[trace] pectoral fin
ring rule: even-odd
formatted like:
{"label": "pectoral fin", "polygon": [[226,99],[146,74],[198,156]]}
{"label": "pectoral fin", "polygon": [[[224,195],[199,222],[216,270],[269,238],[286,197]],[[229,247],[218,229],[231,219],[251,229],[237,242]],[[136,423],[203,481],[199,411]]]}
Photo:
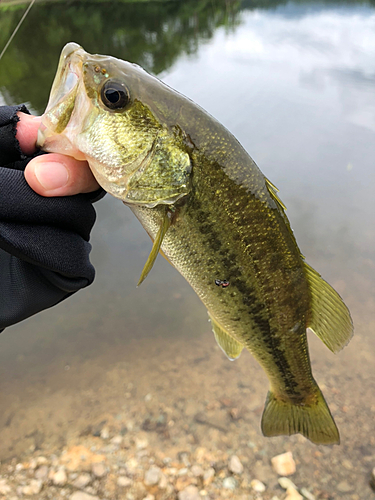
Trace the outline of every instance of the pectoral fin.
{"label": "pectoral fin", "polygon": [[212,329],[216,340],[219,346],[230,360],[232,361],[239,357],[243,349],[243,345],[241,344],[227,333],[216,321],[208,312],[212,327]]}
{"label": "pectoral fin", "polygon": [[337,292],[326,282],[322,278],[312,267],[305,263],[305,268],[311,293],[311,317],[308,326],[327,346],[332,352],[336,352],[342,349],[350,340],[353,334],[353,323],[348,309]]}
{"label": "pectoral fin", "polygon": [[169,210],[166,210],[164,218],[156,236],[153,243],[152,249],[146,262],[137,285],[138,286],[143,282],[149,273],[153,266],[160,249],[162,242],[167,231],[171,224],[171,214]]}

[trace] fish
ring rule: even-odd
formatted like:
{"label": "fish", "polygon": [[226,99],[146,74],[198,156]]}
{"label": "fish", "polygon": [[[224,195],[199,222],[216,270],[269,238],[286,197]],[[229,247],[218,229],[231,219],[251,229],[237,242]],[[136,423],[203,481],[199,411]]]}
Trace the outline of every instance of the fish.
{"label": "fish", "polygon": [[300,433],[315,444],[339,444],[339,432],[322,393],[312,374],[307,339],[307,328],[313,331],[333,353],[347,345],[353,334],[353,323],[348,309],[339,295],[305,260],[299,249],[277,189],[264,175],[235,137],[217,120],[196,104],[135,64],[109,56],[88,54],[78,43],[70,42],[63,48],[48,102],[38,134],[38,146],[47,152],[62,153],[88,162],[95,177],[104,190],[123,201],[133,212],[154,242],[138,284],[145,280],[159,252],[177,269],[193,288],[207,309],[215,340],[230,360],[237,359],[245,347],[256,358],[268,377],[269,389],[261,422],[261,430],[266,437]]}

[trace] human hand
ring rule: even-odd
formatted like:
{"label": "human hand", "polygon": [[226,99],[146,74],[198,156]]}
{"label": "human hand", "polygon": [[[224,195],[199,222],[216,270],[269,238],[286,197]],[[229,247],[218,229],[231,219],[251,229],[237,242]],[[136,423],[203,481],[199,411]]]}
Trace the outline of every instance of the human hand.
{"label": "human hand", "polygon": [[[99,186],[90,169],[87,162],[75,160],[74,158],[59,154],[49,153],[32,159],[27,165],[24,173],[26,181],[33,190],[40,195],[45,197],[64,196],[90,192],[97,190]],[[30,155],[36,151],[36,144],[38,128],[41,122],[41,117],[32,116],[21,112],[17,112],[20,120],[17,124],[17,128],[16,137],[19,142],[21,149],[25,154]]]}

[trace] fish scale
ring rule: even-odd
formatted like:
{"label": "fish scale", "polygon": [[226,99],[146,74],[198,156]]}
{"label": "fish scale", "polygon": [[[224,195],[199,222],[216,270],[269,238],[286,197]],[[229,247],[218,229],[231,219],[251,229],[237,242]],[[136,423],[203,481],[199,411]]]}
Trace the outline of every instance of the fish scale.
{"label": "fish scale", "polygon": [[[292,355],[287,358],[284,353],[288,345],[277,351],[277,357],[275,361],[276,328],[286,344],[286,334],[298,321],[302,327],[295,332],[289,333],[289,345],[293,344],[296,352],[296,344],[300,344],[296,366],[300,380],[311,380],[307,350],[303,348],[306,341],[305,332],[306,328],[304,318],[296,314],[295,307],[289,308],[291,314],[287,313],[286,303],[282,309],[274,306],[284,299],[286,283],[284,270],[291,267],[292,252],[288,252],[286,262],[280,263],[278,274],[267,274],[261,266],[267,267],[267,259],[259,259],[258,273],[254,270],[253,261],[257,251],[258,242],[264,243],[262,252],[266,251],[266,245],[279,255],[286,254],[274,245],[280,242],[283,247],[287,244],[280,236],[275,243],[275,230],[269,231],[262,225],[254,223],[253,213],[259,213],[252,204],[259,205],[260,201],[256,199],[251,204],[248,192],[240,187],[233,186],[231,179],[220,170],[221,174],[217,182],[221,187],[221,198],[212,206],[211,188],[213,181],[211,176],[207,193],[200,178],[196,179],[197,169],[206,163],[203,158],[197,158],[193,166],[194,171],[192,191],[186,202],[180,209],[181,213],[164,239],[162,249],[168,258],[188,281],[198,294],[210,312],[229,334],[248,346],[251,351],[275,380],[275,385],[282,386],[287,383],[290,391],[294,385],[298,385],[291,373]],[[155,220],[153,211],[131,207],[153,239],[160,224],[160,220]],[[309,292],[298,252],[294,252],[294,265],[299,279],[302,275],[300,290],[296,295],[308,299]],[[233,217],[242,229],[241,239],[237,239],[235,245],[231,240],[231,229]],[[223,290],[217,288],[214,283],[215,277],[225,277],[230,283],[230,288]],[[242,210],[238,213],[238,198],[242,192],[246,199],[246,211]],[[277,224],[276,217],[267,217],[271,226]],[[194,195],[196,181],[199,187],[199,200]],[[280,316],[283,316],[284,332],[280,331]],[[180,243],[186,239],[187,234],[190,248]],[[271,281],[267,289],[262,281]],[[243,242],[251,239],[252,243],[247,245]],[[294,300],[289,294],[288,304]],[[240,317],[240,323],[232,320]],[[275,282],[280,286],[276,291]],[[228,190],[224,183],[230,184]],[[309,303],[305,300],[307,310]]]}

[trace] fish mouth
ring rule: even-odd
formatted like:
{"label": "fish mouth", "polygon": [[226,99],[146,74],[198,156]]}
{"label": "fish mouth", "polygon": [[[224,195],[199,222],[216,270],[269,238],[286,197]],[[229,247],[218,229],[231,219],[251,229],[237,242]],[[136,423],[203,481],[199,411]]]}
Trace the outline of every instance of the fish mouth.
{"label": "fish mouth", "polygon": [[84,60],[84,56],[86,53],[82,47],[74,42],[69,42],[62,50],[55,78],[52,86],[48,103],[45,111],[42,117],[42,121],[38,133],[37,145],[45,150],[45,145],[49,136],[53,134],[60,134],[65,130],[68,125],[74,109],[82,75],[82,68]]}
{"label": "fish mouth", "polygon": [[51,89],[49,101],[46,110],[47,111],[53,107],[59,102],[61,98],[65,97],[69,92],[73,91],[77,83],[81,73],[82,63],[82,57],[79,57],[78,51],[85,53],[81,46],[73,42],[71,42],[64,46],[60,56],[57,72]]}

